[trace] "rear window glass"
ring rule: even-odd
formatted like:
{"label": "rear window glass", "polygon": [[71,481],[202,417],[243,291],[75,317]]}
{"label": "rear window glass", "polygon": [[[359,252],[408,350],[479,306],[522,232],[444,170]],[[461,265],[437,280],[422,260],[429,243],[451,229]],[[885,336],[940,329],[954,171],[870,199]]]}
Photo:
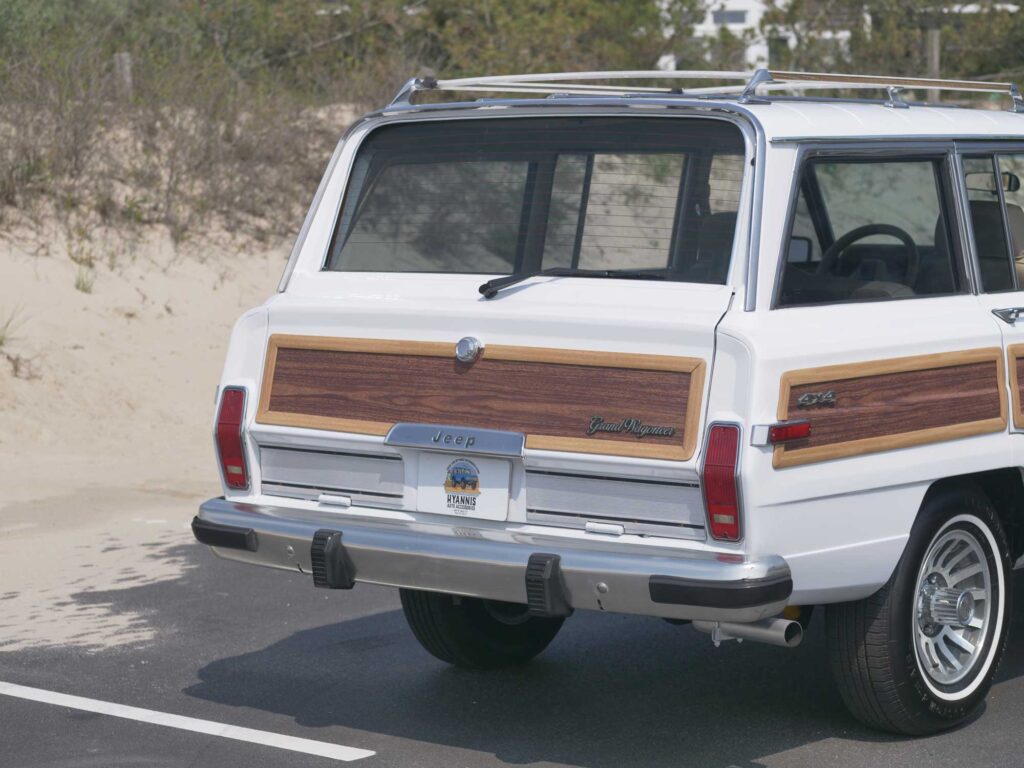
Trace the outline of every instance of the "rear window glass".
{"label": "rear window glass", "polygon": [[348,271],[506,274],[528,272],[553,267],[653,271],[681,281],[724,283],[730,262],[743,172],[744,138],[734,125],[722,121],[655,118],[522,118],[444,121],[383,127],[370,134],[359,149],[332,242],[326,269]]}

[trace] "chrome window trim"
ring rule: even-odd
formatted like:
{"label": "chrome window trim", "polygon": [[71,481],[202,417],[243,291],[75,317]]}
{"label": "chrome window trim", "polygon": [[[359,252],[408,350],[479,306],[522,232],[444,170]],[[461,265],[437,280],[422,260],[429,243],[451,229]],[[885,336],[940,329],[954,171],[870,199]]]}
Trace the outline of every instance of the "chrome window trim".
{"label": "chrome window trim", "polygon": [[299,232],[293,245],[277,288],[278,293],[285,292],[311,227],[312,222],[325,194],[329,182],[333,175],[338,162],[348,139],[361,124],[363,119],[358,119],[343,134],[341,138],[337,143],[319,183],[311,203],[308,209]]}
{"label": "chrome window trim", "polygon": [[1024,140],[1024,131],[1021,135],[1003,134],[943,134],[855,136],[777,136],[770,139],[770,144],[834,144],[838,143],[853,144],[903,144],[981,142],[986,144],[1015,142],[1018,147]]}
{"label": "chrome window trim", "polygon": [[1000,156],[1013,154],[1024,155],[1024,137],[1019,137],[1015,140],[981,141],[972,139],[956,140],[955,151],[959,190],[963,198],[963,208],[965,240],[969,243],[969,251],[971,267],[975,272],[976,294],[995,295],[1024,291],[1024,285],[1020,285],[1013,264],[1014,257],[1008,219],[1005,208],[1005,195],[1000,186],[999,196],[1003,211],[1004,235],[1011,261],[1011,272],[1015,288],[1001,291],[986,291],[981,280],[979,259],[976,243],[974,239],[965,178],[962,162],[964,156],[991,156],[995,162],[994,171],[1001,174]]}
{"label": "chrome window trim", "polygon": [[971,218],[963,164],[963,156],[954,143],[954,149],[949,157],[951,177],[954,183],[954,192],[956,212],[958,224],[958,237],[960,241],[962,251],[966,259],[965,270],[972,295],[979,295],[982,290],[980,267],[978,263],[976,247],[973,234],[973,225]]}
{"label": "chrome window trim", "polygon": [[957,179],[957,168],[950,165],[957,145],[953,139],[901,142],[871,140],[866,142],[844,139],[840,141],[818,140],[799,146],[794,164],[796,169],[791,180],[784,230],[777,257],[770,311],[857,303],[871,305],[879,301],[850,302],[825,302],[787,306],[780,305],[781,290],[794,216],[800,190],[800,182],[805,166],[810,160],[820,157],[849,157],[853,158],[888,157],[940,160],[946,167],[953,195],[950,226],[958,229],[951,234],[960,240],[961,246],[958,264],[967,283],[962,290],[955,293],[908,297],[889,301],[906,301],[977,294],[977,286],[974,274],[973,252],[966,249],[963,235],[965,226],[963,201],[959,199],[963,181]]}
{"label": "chrome window trim", "polygon": [[[725,285],[737,288],[742,281],[744,288],[744,311],[754,311],[756,307],[761,219],[764,191],[766,140],[763,128],[752,111],[740,105],[697,100],[614,97],[582,97],[553,100],[523,99],[501,99],[434,105],[402,105],[390,106],[368,115],[351,127],[344,140],[345,145],[353,146],[344,170],[335,166],[324,178],[323,185],[335,173],[344,172],[345,188],[335,202],[330,220],[335,228],[348,190],[348,180],[361,144],[372,131],[387,125],[456,119],[521,118],[557,115],[591,117],[614,115],[724,120],[737,126],[743,136],[746,147],[743,179],[737,223],[744,212],[748,213],[745,242],[738,244],[735,233],[729,272]],[[326,271],[333,236],[320,256],[320,271]],[[290,263],[289,276],[295,267]],[[752,165],[753,173],[745,172]],[[744,274],[740,272],[742,261]]]}

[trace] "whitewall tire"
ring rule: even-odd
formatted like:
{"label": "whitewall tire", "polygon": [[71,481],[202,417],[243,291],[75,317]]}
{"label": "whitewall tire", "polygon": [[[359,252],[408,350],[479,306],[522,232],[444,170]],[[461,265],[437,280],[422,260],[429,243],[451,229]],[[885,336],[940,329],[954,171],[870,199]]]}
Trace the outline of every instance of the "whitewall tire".
{"label": "whitewall tire", "polygon": [[862,601],[827,606],[826,617],[830,664],[846,706],[861,721],[873,727],[904,734],[923,735],[958,725],[972,716],[986,696],[1007,641],[1012,586],[1009,548],[999,518],[987,497],[978,488],[961,486],[930,493],[924,502],[902,558],[888,583],[877,593]]}

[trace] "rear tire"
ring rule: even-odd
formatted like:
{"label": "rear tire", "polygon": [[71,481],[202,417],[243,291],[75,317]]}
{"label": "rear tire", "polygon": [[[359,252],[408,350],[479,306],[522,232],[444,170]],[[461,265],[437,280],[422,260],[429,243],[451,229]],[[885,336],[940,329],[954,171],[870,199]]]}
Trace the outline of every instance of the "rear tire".
{"label": "rear tire", "polygon": [[870,598],[826,607],[827,640],[832,671],[846,706],[857,719],[874,728],[907,735],[927,735],[962,724],[978,710],[986,696],[1007,642],[1012,583],[1008,543],[997,515],[988,498],[977,489],[961,488],[941,492],[927,499],[918,516],[902,558],[888,583]]}
{"label": "rear tire", "polygon": [[404,614],[416,638],[427,651],[440,660],[459,667],[471,669],[496,669],[525,663],[543,651],[555,637],[562,625],[563,619],[529,615],[524,605],[408,589],[399,589]]}

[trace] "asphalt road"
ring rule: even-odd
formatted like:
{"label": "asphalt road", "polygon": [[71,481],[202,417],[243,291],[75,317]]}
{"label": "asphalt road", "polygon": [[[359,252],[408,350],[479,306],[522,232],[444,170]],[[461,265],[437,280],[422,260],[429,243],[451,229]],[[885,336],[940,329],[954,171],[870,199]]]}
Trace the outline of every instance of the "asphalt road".
{"label": "asphalt road", "polygon": [[[449,668],[426,654],[407,631],[395,590],[362,586],[349,593],[315,590],[306,578],[222,562],[198,545],[188,543],[157,555],[183,557],[195,565],[175,580],[75,598],[109,603],[114,611],[138,612],[157,630],[149,643],[97,651],[60,647],[0,652],[0,681],[377,752],[351,765],[447,768],[516,765],[606,768],[673,766],[1018,766],[1024,763],[1024,642],[1011,647],[982,717],[957,731],[924,740],[898,740],[863,729],[847,716],[828,675],[821,621],[813,624],[803,645],[795,651],[735,642],[716,650],[705,635],[653,619],[586,613],[571,618],[546,653],[525,668],[476,674]],[[122,766],[238,768],[342,765],[328,759],[0,695],[0,767],[118,768]],[[1012,634],[1024,641],[1024,611],[1018,609]],[[1017,578],[1018,594],[1024,595],[1024,580]]]}

